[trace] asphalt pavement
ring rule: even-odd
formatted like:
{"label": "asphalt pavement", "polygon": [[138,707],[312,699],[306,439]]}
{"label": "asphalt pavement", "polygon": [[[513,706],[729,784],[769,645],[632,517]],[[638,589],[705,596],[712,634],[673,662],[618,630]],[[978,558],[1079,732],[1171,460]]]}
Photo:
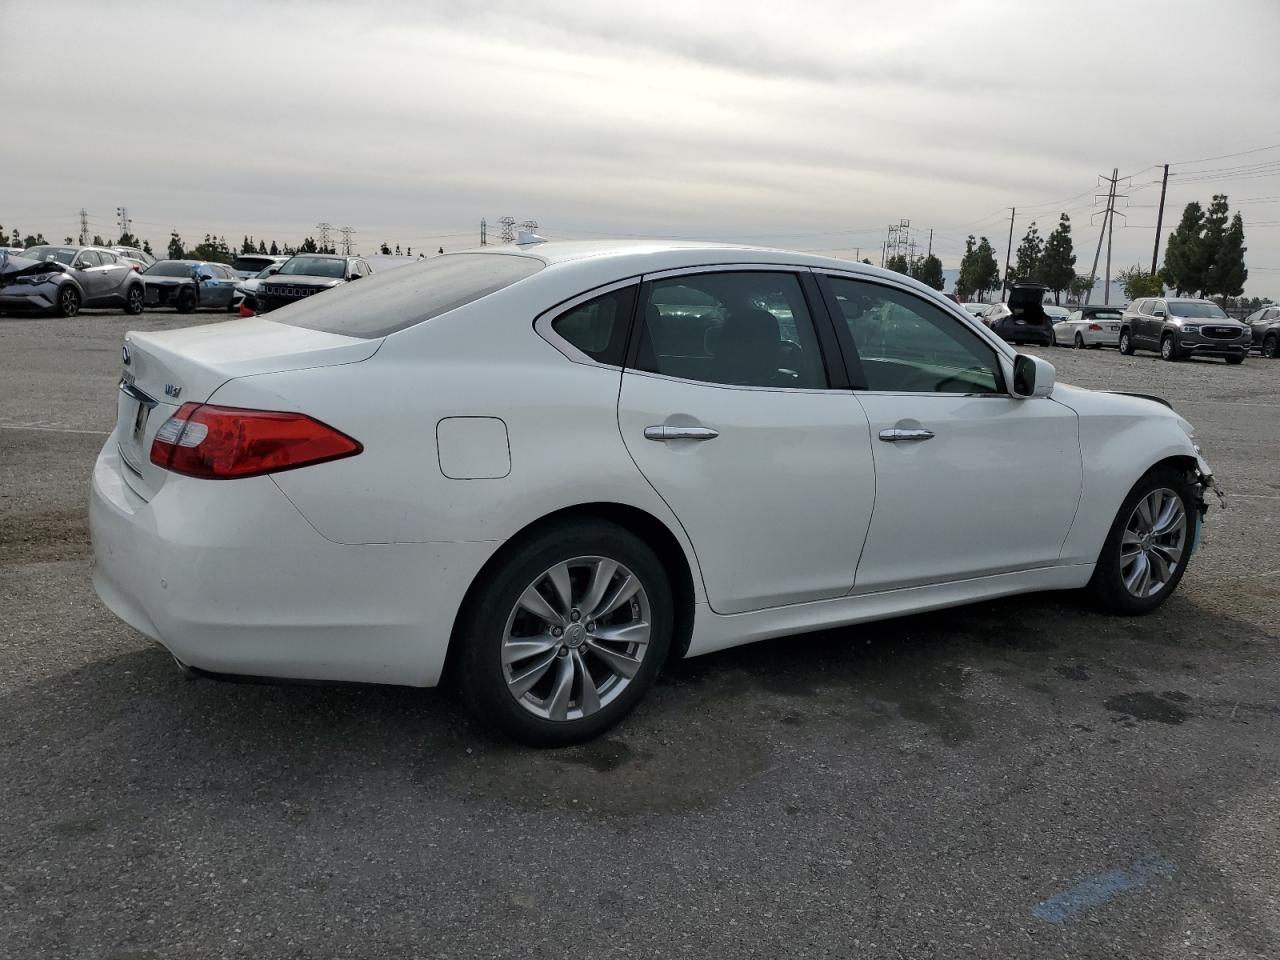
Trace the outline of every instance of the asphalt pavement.
{"label": "asphalt pavement", "polygon": [[1251,958],[1280,956],[1280,557],[1280,361],[1169,363],[1107,351],[1043,350],[1066,383],[1163,395],[1193,422],[1229,500],[1211,512],[1202,547],[1177,594],[1157,613],[1137,620],[1101,616],[1070,594],[1038,595],[768,642],[684,662],[669,670],[636,714],[601,742],[545,753],[500,744],[476,729],[449,690],[233,684],[183,678],[165,653],[107,613],[92,591],[85,511],[90,465],[112,425],[123,331],[222,321],[224,315],[88,313],[72,320],[0,320],[0,958],[523,957]]}

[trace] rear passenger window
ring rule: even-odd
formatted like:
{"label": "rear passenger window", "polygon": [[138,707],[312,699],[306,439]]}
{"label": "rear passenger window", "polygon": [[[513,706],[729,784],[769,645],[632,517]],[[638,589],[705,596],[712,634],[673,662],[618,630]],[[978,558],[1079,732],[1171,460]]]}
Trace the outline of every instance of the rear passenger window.
{"label": "rear passenger window", "polygon": [[707,272],[649,282],[646,299],[638,318],[639,336],[636,369],[715,384],[781,388],[825,388],[828,384],[812,320],[797,275],[785,272],[746,271],[717,273]]}
{"label": "rear passenger window", "polygon": [[551,325],[555,333],[591,359],[603,364],[621,366],[623,362],[627,333],[638,285],[632,284],[574,306],[556,318]]}

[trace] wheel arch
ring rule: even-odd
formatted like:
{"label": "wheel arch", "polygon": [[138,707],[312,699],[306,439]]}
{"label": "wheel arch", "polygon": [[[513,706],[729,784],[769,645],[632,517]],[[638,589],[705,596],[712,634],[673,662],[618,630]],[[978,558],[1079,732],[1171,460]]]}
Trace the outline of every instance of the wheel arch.
{"label": "wheel arch", "polygon": [[509,539],[489,558],[471,581],[454,617],[441,678],[452,678],[460,644],[456,642],[462,619],[461,611],[466,609],[474,594],[516,548],[545,531],[569,520],[598,519],[614,523],[643,540],[657,555],[669,577],[675,606],[672,643],[668,655],[668,662],[683,658],[689,647],[692,635],[696,597],[694,582],[695,570],[682,544],[666,523],[646,510],[622,503],[601,501],[577,504],[559,509],[528,523]]}

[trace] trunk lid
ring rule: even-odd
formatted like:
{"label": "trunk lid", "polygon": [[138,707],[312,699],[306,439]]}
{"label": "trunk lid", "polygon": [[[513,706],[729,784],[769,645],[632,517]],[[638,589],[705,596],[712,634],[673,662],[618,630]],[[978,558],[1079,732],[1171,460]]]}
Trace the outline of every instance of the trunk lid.
{"label": "trunk lid", "polygon": [[290,326],[255,317],[171,331],[145,332],[131,331],[126,336],[122,352],[123,367],[117,398],[117,438],[126,483],[142,498],[149,500],[163,483],[168,473],[150,462],[150,448],[157,429],[186,402],[205,403],[222,384],[240,377],[357,362],[370,358],[381,345],[381,339],[360,339]]}

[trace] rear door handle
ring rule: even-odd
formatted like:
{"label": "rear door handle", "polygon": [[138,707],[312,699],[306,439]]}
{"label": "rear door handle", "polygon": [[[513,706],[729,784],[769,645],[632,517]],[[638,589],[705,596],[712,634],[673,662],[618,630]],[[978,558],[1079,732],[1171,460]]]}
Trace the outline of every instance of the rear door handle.
{"label": "rear door handle", "polygon": [[661,424],[648,426],[644,430],[645,439],[662,442],[674,440],[689,440],[704,441],[713,439],[719,436],[718,431],[711,428],[695,426],[682,426]]}
{"label": "rear door handle", "polygon": [[927,429],[887,428],[879,431],[879,440],[886,442],[923,441],[933,438],[935,434]]}

